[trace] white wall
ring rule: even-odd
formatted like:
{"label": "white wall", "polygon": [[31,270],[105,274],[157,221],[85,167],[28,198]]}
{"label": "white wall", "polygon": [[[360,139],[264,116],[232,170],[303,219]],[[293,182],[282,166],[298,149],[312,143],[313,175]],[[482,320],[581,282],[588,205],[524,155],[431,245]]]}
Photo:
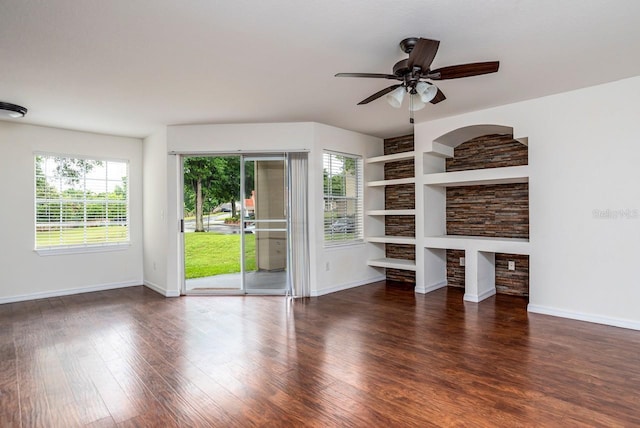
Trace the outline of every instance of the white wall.
{"label": "white wall", "polygon": [[[205,125],[169,126],[167,132],[167,148],[169,152],[190,153],[216,153],[290,151],[309,151],[309,172],[310,230],[311,284],[312,294],[317,295],[363,284],[383,278],[378,270],[365,266],[369,248],[364,244],[340,248],[325,249],[322,243],[323,196],[322,169],[322,150],[327,149],[364,156],[378,154],[382,146],[382,140],[353,132],[315,123],[277,123],[267,124]],[[178,208],[179,157],[169,155],[168,174],[167,208],[170,214],[168,224],[167,255],[169,262],[167,277],[167,290],[179,290],[182,274],[178,225],[179,214]],[[329,262],[329,271],[324,270]]]}
{"label": "white wall", "polygon": [[[373,245],[364,243],[342,246],[324,247],[323,210],[323,150],[328,150],[361,156],[365,158],[382,154],[383,144],[381,139],[321,124],[314,124],[315,141],[314,149],[310,156],[309,167],[309,177],[314,187],[310,194],[310,212],[314,216],[310,219],[312,271],[312,295],[319,295],[385,279],[384,271],[366,265],[366,261],[370,258],[383,257],[380,248],[376,249]],[[370,206],[370,199],[378,197],[377,207],[383,206],[383,194],[365,186],[364,191],[365,206]],[[374,226],[365,215],[365,235],[369,234],[369,228]],[[364,165],[365,169],[364,182],[368,179],[368,165]]]}
{"label": "white wall", "polygon": [[165,295],[179,295],[174,290],[173,294],[167,290],[167,242],[168,236],[167,227],[168,221],[166,184],[167,186],[167,157],[166,128],[163,129],[144,139],[143,144],[143,232],[144,239],[143,258],[144,281],[145,285]]}
{"label": "white wall", "polygon": [[169,126],[167,130],[167,143],[169,152],[190,152],[195,153],[218,152],[225,152],[230,153],[243,151],[264,152],[283,150],[311,150],[313,146],[313,135],[314,129],[312,123],[271,123],[269,124],[234,124],[212,125],[191,125]]}
{"label": "white wall", "polygon": [[[539,312],[640,329],[640,276],[637,271],[640,254],[640,213],[640,189],[640,142],[637,125],[640,114],[640,76],[603,85],[430,122],[415,124],[416,150],[421,151],[437,137],[460,127],[479,124],[493,124],[513,126],[515,137],[529,137],[530,191],[530,311]],[[631,216],[605,219],[593,217],[594,210],[628,210]]]}
{"label": "white wall", "polygon": [[[0,212],[0,303],[86,291],[142,284],[142,209],[141,140],[65,130],[0,121]],[[78,254],[65,254],[45,256],[38,255],[34,250],[34,152],[48,152],[102,158],[123,159],[129,161],[130,175],[130,225],[131,245],[124,250]]]}

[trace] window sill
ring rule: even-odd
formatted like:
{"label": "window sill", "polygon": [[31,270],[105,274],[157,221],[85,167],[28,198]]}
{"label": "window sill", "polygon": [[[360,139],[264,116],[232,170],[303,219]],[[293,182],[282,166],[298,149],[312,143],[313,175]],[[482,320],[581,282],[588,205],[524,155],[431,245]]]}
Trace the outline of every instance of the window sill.
{"label": "window sill", "polygon": [[337,250],[349,248],[359,246],[364,246],[365,242],[364,240],[356,240],[358,241],[353,241],[342,243],[331,243],[329,244],[325,243],[323,247],[325,251],[326,250]]}
{"label": "window sill", "polygon": [[130,241],[125,243],[101,244],[97,245],[85,246],[65,247],[41,249],[33,249],[40,256],[49,256],[73,254],[80,254],[104,252],[121,251],[129,249],[131,245]]}

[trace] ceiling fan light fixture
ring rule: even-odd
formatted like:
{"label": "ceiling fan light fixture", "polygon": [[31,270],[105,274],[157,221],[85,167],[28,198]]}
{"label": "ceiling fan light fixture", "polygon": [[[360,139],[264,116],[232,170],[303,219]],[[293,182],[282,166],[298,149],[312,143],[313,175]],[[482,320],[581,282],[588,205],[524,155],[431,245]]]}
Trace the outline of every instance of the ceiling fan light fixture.
{"label": "ceiling fan light fixture", "polygon": [[404,98],[406,90],[403,86],[397,88],[391,92],[386,96],[387,101],[392,107],[396,108],[400,108]]}
{"label": "ceiling fan light fixture", "polygon": [[27,108],[17,105],[10,103],[0,102],[0,118],[20,118],[25,116],[27,112]]}
{"label": "ceiling fan light fixture", "polygon": [[416,90],[420,97],[423,103],[427,103],[434,99],[438,92],[438,88],[435,85],[425,82],[420,81],[416,86]]}
{"label": "ceiling fan light fixture", "polygon": [[419,94],[411,94],[410,97],[409,110],[412,111],[417,111],[423,109],[426,105]]}

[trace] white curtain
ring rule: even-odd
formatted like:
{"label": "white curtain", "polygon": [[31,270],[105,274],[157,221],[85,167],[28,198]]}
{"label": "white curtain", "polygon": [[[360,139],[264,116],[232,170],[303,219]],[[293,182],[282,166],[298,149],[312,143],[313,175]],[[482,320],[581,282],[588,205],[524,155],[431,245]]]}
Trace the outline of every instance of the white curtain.
{"label": "white curtain", "polygon": [[290,295],[295,298],[310,297],[310,268],[309,245],[308,210],[308,154],[302,152],[288,153],[290,213],[290,228],[291,228],[289,249],[290,261],[289,271]]}

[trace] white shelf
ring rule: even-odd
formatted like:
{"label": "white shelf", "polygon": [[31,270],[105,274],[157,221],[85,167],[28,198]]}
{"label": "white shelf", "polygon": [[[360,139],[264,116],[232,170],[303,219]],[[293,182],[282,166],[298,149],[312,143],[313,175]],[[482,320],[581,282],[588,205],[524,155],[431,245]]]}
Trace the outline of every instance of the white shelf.
{"label": "white shelf", "polygon": [[[408,271],[416,271],[416,261],[410,260],[387,258],[368,259],[367,265],[375,267],[396,269]],[[366,238],[367,243],[384,244],[397,244],[416,245],[416,237],[392,236],[385,235],[383,236],[371,236]],[[413,160],[415,157],[415,151],[406,152],[374,157],[364,160],[368,164],[379,164],[407,160]],[[416,177],[405,178],[386,180],[376,180],[367,182],[366,186],[370,188],[374,187],[383,188],[387,186],[410,184],[416,184]],[[368,216],[382,216],[399,215],[404,216],[411,215],[415,215],[416,209],[374,209],[365,211]]]}
{"label": "white shelf", "polygon": [[444,235],[440,236],[436,236],[424,237],[423,244],[424,248],[439,249],[448,249],[471,250],[490,252],[518,254],[528,255],[530,251],[529,248],[529,240],[520,238],[500,238],[456,235]]}
{"label": "white shelf", "polygon": [[424,177],[424,184],[445,187],[460,186],[499,184],[518,183],[526,183],[529,179],[529,174],[528,165],[518,166],[461,171],[425,174]]}
{"label": "white shelf", "polygon": [[396,259],[390,258],[382,258],[380,259],[372,259],[367,261],[367,264],[370,266],[396,269],[414,271],[416,270],[416,266],[415,261],[411,260]]}
{"label": "white shelf", "polygon": [[413,159],[415,155],[415,150],[410,152],[406,152],[380,156],[374,157],[369,158],[364,161],[368,164],[375,163],[382,163],[398,161],[410,159]]}
{"label": "white shelf", "polygon": [[388,210],[387,210],[381,209],[383,210],[370,210],[366,211],[366,215],[373,216],[399,215],[415,215],[415,209]]}
{"label": "white shelf", "polygon": [[409,177],[411,178],[394,179],[390,180],[386,180],[372,181],[367,183],[367,187],[387,186],[404,184],[408,184],[415,183],[415,178],[413,177]]}
{"label": "white shelf", "polygon": [[393,236],[372,236],[365,239],[369,242],[376,243],[406,244],[409,245],[415,245],[416,241],[415,237]]}

